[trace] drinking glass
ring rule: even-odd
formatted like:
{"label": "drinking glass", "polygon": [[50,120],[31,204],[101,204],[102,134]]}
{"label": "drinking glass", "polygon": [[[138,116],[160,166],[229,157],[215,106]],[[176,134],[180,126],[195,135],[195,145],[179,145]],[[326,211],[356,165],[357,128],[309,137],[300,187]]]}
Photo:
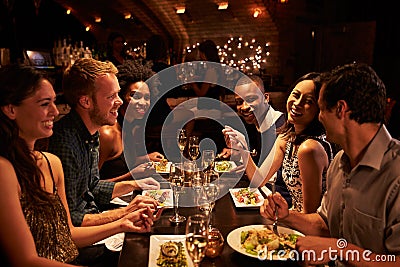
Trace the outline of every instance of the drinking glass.
{"label": "drinking glass", "polygon": [[194,161],[195,161],[199,155],[200,151],[199,150],[199,137],[197,136],[191,136],[189,139],[189,155],[193,162]]}
{"label": "drinking glass", "polygon": [[184,170],[184,185],[185,187],[189,187],[192,186],[192,183],[194,179],[195,173],[195,165],[193,162],[189,161],[185,161],[183,164]]}
{"label": "drinking glass", "polygon": [[183,168],[182,164],[171,164],[170,168],[169,181],[170,181],[173,192],[174,214],[173,216],[169,218],[170,222],[178,224],[185,221],[187,219],[186,218],[178,213],[179,201],[179,195],[183,185],[184,181],[184,175]]}
{"label": "drinking glass", "polygon": [[219,187],[217,183],[209,183],[203,185],[203,191],[204,197],[200,206],[200,211],[205,211],[208,215],[209,224],[209,228],[212,229],[212,216],[213,208],[215,207],[215,203],[218,197],[219,193]]}
{"label": "drinking glass", "polygon": [[212,165],[215,159],[214,151],[212,150],[204,150],[202,151],[201,162],[203,171],[207,171],[210,168],[212,168],[211,164]]}
{"label": "drinking glass", "polygon": [[204,215],[200,214],[196,214],[189,217],[186,224],[186,247],[187,251],[193,262],[195,267],[199,267],[202,260],[205,256],[205,254],[208,242],[208,220]]}
{"label": "drinking glass", "polygon": [[183,152],[185,148],[187,143],[187,139],[186,130],[184,129],[178,129],[177,134],[177,140],[178,144],[181,154],[181,164],[183,160]]}

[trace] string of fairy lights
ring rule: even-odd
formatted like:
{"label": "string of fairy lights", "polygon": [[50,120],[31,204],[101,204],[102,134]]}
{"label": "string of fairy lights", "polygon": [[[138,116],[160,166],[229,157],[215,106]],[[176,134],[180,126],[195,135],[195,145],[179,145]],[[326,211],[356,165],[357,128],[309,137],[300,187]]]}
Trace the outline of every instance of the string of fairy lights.
{"label": "string of fairy lights", "polygon": [[[265,69],[270,55],[270,42],[263,43],[253,38],[247,40],[242,37],[229,37],[223,45],[218,45],[217,48],[221,63],[235,69],[247,74],[259,74],[262,69]],[[190,58],[193,60],[198,60],[198,47],[201,43],[197,42],[197,43],[186,47],[183,51],[183,56],[186,58]],[[146,44],[130,49],[138,56],[146,57]]]}
{"label": "string of fairy lights", "polygon": [[[223,45],[217,46],[219,53],[220,58],[220,62],[245,73],[256,73],[266,66],[268,56],[270,55],[269,49],[270,43],[268,42],[264,43],[258,42],[255,38],[251,38],[251,40],[246,40],[241,37],[230,37]],[[197,49],[200,43],[197,43],[186,47],[183,52],[187,56],[192,53],[197,53]]]}

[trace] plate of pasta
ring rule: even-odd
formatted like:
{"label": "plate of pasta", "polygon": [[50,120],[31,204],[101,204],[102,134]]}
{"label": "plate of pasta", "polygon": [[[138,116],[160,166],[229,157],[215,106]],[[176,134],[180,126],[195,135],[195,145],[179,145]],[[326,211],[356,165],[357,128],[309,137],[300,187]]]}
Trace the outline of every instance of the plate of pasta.
{"label": "plate of pasta", "polygon": [[304,236],[303,234],[295,230],[289,228],[278,226],[279,236],[275,235],[272,229],[272,225],[248,225],[236,229],[230,232],[227,237],[227,242],[230,247],[236,251],[247,256],[260,259],[261,260],[286,260],[295,258],[295,247],[298,236]]}

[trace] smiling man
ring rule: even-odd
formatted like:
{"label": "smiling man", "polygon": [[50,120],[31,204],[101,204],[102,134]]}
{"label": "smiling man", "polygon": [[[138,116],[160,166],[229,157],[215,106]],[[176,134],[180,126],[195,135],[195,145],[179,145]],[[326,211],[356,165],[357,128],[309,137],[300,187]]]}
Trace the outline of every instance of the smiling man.
{"label": "smiling man", "polygon": [[[114,221],[139,208],[146,207],[155,212],[157,207],[157,202],[150,197],[136,196],[129,205],[123,208],[108,211],[101,213],[100,206],[109,204],[111,199],[135,190],[148,189],[159,189],[159,183],[151,178],[118,182],[117,183],[100,180],[98,167],[99,153],[99,128],[104,125],[112,125],[116,123],[119,108],[123,102],[118,95],[120,88],[116,74],[119,70],[110,62],[103,62],[92,59],[78,59],[63,75],[63,92],[66,100],[71,107],[71,111],[54,125],[54,133],[49,140],[49,151],[55,154],[61,159],[64,171],[66,194],[72,222],[76,226],[100,225]],[[90,261],[103,251],[90,252],[86,251],[80,251],[81,256],[86,254]]]}
{"label": "smiling man", "polygon": [[[257,165],[259,168],[271,151],[276,139],[277,133],[281,127],[285,125],[286,119],[284,113],[274,110],[273,108],[269,103],[269,94],[265,90],[263,81],[258,75],[253,75],[249,76],[244,76],[239,79],[234,89],[237,112],[242,119],[246,122],[248,130],[248,136],[250,140],[245,140],[253,148],[255,148],[258,153],[250,159],[256,165]],[[291,202],[291,197],[281,175],[280,169],[277,173],[276,190],[282,194],[290,205]],[[223,156],[226,157],[230,156],[230,150],[224,149]],[[267,173],[261,173],[264,178]]]}

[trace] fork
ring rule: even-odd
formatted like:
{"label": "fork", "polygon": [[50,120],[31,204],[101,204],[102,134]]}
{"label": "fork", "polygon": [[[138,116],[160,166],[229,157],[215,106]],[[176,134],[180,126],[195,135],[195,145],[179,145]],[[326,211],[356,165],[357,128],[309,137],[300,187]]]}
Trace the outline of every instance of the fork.
{"label": "fork", "polygon": [[276,190],[275,185],[275,180],[272,184],[272,198],[274,202],[275,206],[274,215],[273,232],[277,235],[279,236],[279,233],[277,228],[278,224],[278,210],[274,199],[273,196],[275,194]]}
{"label": "fork", "polygon": [[253,157],[257,155],[258,153],[256,149],[252,149],[251,151],[246,149],[242,149],[242,150],[235,148],[231,147],[227,147],[227,148],[235,151],[240,151],[238,152],[243,151],[248,152],[250,155],[251,156]]}

